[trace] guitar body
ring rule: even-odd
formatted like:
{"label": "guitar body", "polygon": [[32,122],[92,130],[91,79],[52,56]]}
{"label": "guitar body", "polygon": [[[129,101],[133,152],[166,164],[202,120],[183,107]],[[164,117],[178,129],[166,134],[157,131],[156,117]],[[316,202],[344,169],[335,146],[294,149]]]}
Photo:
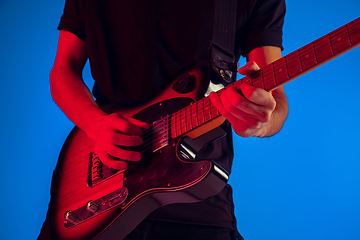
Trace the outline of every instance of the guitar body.
{"label": "guitar body", "polygon": [[[172,138],[170,132],[167,144],[161,142],[160,146],[150,147],[144,151],[142,160],[129,164],[129,168],[123,172],[117,172],[102,165],[93,149],[95,144],[79,128],[75,127],[66,140],[59,157],[58,164],[53,176],[52,189],[52,197],[49,209],[50,231],[53,239],[107,239],[114,232],[119,240],[123,238],[152,211],[162,206],[173,203],[181,203],[198,202],[216,194],[225,186],[227,179],[227,173],[210,160],[198,161],[184,161],[178,154],[179,144],[185,135]],[[111,105],[105,106],[104,110],[110,113],[114,112],[124,115],[130,116],[151,124],[157,121],[163,129],[161,121],[170,114],[189,105],[201,97],[205,90],[207,83],[203,84],[203,79],[208,79],[208,69],[201,67],[195,67],[180,76],[166,89],[153,100],[135,108],[125,108]],[[190,135],[194,136],[203,132],[194,130]]]}

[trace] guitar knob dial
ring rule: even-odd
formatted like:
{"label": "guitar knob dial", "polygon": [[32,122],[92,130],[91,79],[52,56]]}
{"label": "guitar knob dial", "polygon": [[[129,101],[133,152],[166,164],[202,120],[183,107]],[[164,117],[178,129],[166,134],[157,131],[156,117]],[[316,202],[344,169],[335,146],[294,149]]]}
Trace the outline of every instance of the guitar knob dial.
{"label": "guitar knob dial", "polygon": [[65,221],[69,222],[73,224],[75,224],[79,222],[80,222],[80,220],[77,215],[72,212],[73,211],[68,210],[65,214],[64,217]]}
{"label": "guitar knob dial", "polygon": [[91,212],[91,213],[95,213],[99,208],[99,205],[95,203],[91,200],[89,200],[86,205],[87,210]]}

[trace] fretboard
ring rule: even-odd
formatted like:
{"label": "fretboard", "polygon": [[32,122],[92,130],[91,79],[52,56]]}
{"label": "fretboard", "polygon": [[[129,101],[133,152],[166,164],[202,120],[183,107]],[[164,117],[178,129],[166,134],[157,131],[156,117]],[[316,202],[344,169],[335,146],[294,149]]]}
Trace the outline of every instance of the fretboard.
{"label": "fretboard", "polygon": [[[316,68],[330,60],[356,47],[360,44],[360,17],[353,21],[316,40],[285,56],[268,65],[251,75],[243,78],[233,83],[226,87],[239,86],[244,83],[269,91],[273,90]],[[214,107],[210,101],[209,97],[205,97],[175,113],[170,116],[171,122],[171,137],[175,138],[188,132],[221,116],[220,112]],[[225,89],[222,89],[217,92],[220,93]]]}

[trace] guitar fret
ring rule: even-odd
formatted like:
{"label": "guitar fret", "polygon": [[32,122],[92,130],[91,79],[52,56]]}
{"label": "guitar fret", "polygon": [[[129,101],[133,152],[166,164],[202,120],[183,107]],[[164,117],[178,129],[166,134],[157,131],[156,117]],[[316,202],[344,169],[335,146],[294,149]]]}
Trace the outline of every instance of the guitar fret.
{"label": "guitar fret", "polygon": [[185,116],[186,120],[186,123],[188,131],[192,130],[193,129],[192,125],[192,121],[191,117],[192,119],[191,110],[191,106],[187,106],[185,112],[186,118]]}
{"label": "guitar fret", "polygon": [[346,26],[344,26],[330,33],[330,34],[331,46],[332,44],[334,54],[337,54],[348,48],[351,45]]}
{"label": "guitar fret", "polygon": [[183,133],[187,132],[186,124],[185,115],[186,117],[185,113],[185,109],[182,109],[180,112],[180,131],[182,135]]}
{"label": "guitar fret", "polygon": [[[274,71],[277,84],[280,84],[284,82],[289,79],[289,77],[286,64],[286,58],[281,58],[274,62]],[[268,90],[267,88],[266,90]]]}
{"label": "guitar fret", "polygon": [[181,135],[181,131],[180,120],[180,111],[178,111],[175,113],[176,129],[176,135],[179,136]]}
{"label": "guitar fret", "polygon": [[204,121],[206,122],[212,119],[211,112],[211,107],[212,109],[211,103],[208,97],[204,98]]}
{"label": "guitar fret", "polygon": [[198,106],[198,112],[199,116],[198,121],[199,125],[203,124],[205,122],[206,116],[205,118],[206,112],[206,107],[207,107],[205,102],[206,101],[204,100],[208,98],[204,98],[200,101],[200,104]]}
{"label": "guitar fret", "polygon": [[360,42],[360,23],[358,22],[353,21],[347,25],[348,29],[348,33],[350,36],[350,40],[352,45],[354,45]]}
{"label": "guitar fret", "polygon": [[256,72],[252,74],[251,73],[251,80],[250,80],[247,82],[251,82],[252,79],[253,86],[255,87],[264,89],[264,80],[262,76],[262,71],[258,71]]}
{"label": "guitar fret", "polygon": [[212,119],[220,115],[220,113],[216,107],[215,109],[215,106],[210,102],[209,106],[210,104],[211,119]]}
{"label": "guitar fret", "polygon": [[275,72],[275,66],[273,61],[270,65],[273,67],[271,67],[272,69],[272,74],[274,78],[274,86],[272,87],[274,87],[278,84]]}
{"label": "guitar fret", "polygon": [[[243,82],[241,83],[246,83],[252,86],[254,86],[253,82],[252,75],[248,76],[244,78],[243,77]],[[258,73],[255,73],[257,72],[253,73],[255,75]]]}
{"label": "guitar fret", "polygon": [[177,137],[176,132],[176,127],[175,114],[171,114],[170,121],[171,125],[170,123],[171,127],[171,136],[172,138],[176,138]]}
{"label": "guitar fret", "polygon": [[276,84],[274,72],[274,69],[273,64],[270,64],[265,67],[264,66],[262,73],[263,71],[263,76],[265,89],[270,89],[277,85]]}
{"label": "guitar fret", "polygon": [[299,56],[299,52],[297,51],[296,51],[289,54],[285,57],[286,59],[287,64],[288,68],[288,72],[289,78],[291,78],[296,75],[300,73],[302,70]]}
{"label": "guitar fret", "polygon": [[300,59],[302,65],[302,69],[305,70],[312,67],[317,63],[315,55],[313,43],[310,43],[299,49]]}
{"label": "guitar fret", "polygon": [[324,36],[314,41],[314,44],[315,54],[317,58],[317,62],[321,62],[333,56],[333,51],[331,46],[329,34]]}
{"label": "guitar fret", "polygon": [[195,103],[193,104],[191,104],[191,117],[192,127],[194,128],[198,126],[199,125],[198,122],[198,118],[197,105],[199,104]]}
{"label": "guitar fret", "polygon": [[176,113],[172,114],[171,121],[171,125],[173,139],[174,138],[178,136],[177,131],[178,125],[176,119]]}
{"label": "guitar fret", "polygon": [[353,44],[351,40],[350,33],[349,32],[348,25],[345,25],[347,34],[350,42],[350,46],[351,45]]}

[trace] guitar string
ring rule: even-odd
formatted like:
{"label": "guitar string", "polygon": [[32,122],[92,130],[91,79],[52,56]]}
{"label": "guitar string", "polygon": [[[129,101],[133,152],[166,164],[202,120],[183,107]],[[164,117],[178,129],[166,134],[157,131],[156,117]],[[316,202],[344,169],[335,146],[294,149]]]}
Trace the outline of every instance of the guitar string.
{"label": "guitar string", "polygon": [[[343,30],[340,28],[322,37],[327,41],[320,41],[321,38],[318,39],[287,55],[282,58],[284,62],[282,65],[284,68],[288,65],[298,66],[303,68],[301,60],[302,57],[306,57],[307,54],[314,53],[313,58],[316,62],[310,67],[315,66],[319,63],[317,59],[316,50],[324,46],[330,47],[331,51],[329,56],[327,56],[325,60],[333,56],[334,55],[333,50],[333,45],[331,42],[340,37],[343,36],[347,37],[347,40],[349,40],[348,34],[349,34],[347,29]],[[276,78],[276,72],[274,71],[267,72],[263,74],[266,67],[262,69],[262,77],[265,81],[271,76],[272,78]],[[360,24],[351,30],[353,35],[355,31],[360,29]],[[297,54],[296,58],[288,60],[290,54]],[[275,62],[268,65],[273,71]],[[347,48],[352,46],[347,44],[340,46]],[[235,85],[239,85],[243,82],[238,81],[233,84]],[[316,46],[313,45],[318,41],[321,43]],[[287,77],[288,79],[288,71],[286,71]],[[210,104],[210,101],[205,102]],[[302,51],[300,54],[300,49]],[[301,70],[299,73],[303,72]],[[243,80],[243,78],[239,80]],[[283,80],[286,81],[287,79]]]}
{"label": "guitar string", "polygon": [[[168,125],[168,133],[167,133],[165,138],[170,139],[172,135],[172,128],[170,124],[172,116],[173,117],[176,113],[178,114],[182,114],[176,112],[167,116],[167,120],[161,121],[162,122],[152,124],[150,128],[144,133],[143,138],[143,144],[139,146],[130,147],[131,149],[135,149],[138,148],[143,152],[148,150],[152,148],[154,149],[153,145],[154,141],[156,143],[161,139],[162,139],[161,133],[157,134],[158,138],[153,138],[154,133],[153,135],[154,128],[158,128],[166,124]],[[184,108],[185,115],[186,114],[191,112],[190,106],[188,106]],[[180,128],[182,127],[179,127],[180,135],[183,134],[188,131],[190,131],[189,127],[185,127],[185,132],[183,132]],[[200,99],[197,103],[200,101],[204,101],[204,99]],[[180,124],[180,123],[181,122],[177,123]],[[161,146],[161,145],[162,144],[158,145]],[[156,124],[158,125],[153,125]]]}
{"label": "guitar string", "polygon": [[[319,39],[320,44],[315,45],[317,40],[293,52],[286,56],[284,56],[283,61],[284,61],[280,67],[286,67],[286,65],[298,66],[302,68],[304,67],[299,65],[304,65],[304,61],[301,62],[301,58],[306,56],[308,54],[313,54],[311,60],[315,61],[315,64],[311,65],[314,66],[318,64],[316,50],[324,46],[325,46],[331,49],[330,55],[325,58],[327,59],[334,55],[333,52],[331,41],[342,36],[346,36],[347,30],[345,34],[341,32],[335,32],[331,37],[330,34],[324,36],[321,40]],[[274,80],[276,79],[276,72],[274,71],[264,71],[265,67],[262,71],[262,78],[266,81],[267,79]],[[297,55],[295,59],[289,60],[291,54]],[[191,109],[184,108],[186,113],[191,113]],[[274,63],[267,66],[274,69]],[[288,77],[288,72],[284,72],[286,73],[285,81]],[[342,47],[352,46],[350,45],[344,45]],[[355,28],[360,30],[360,26]],[[171,116],[170,116],[168,121],[170,121]],[[253,81],[256,80],[254,77]],[[190,123],[192,122],[190,119]]]}
{"label": "guitar string", "polygon": [[[285,81],[290,78],[288,72],[289,66],[296,67],[301,67],[301,69],[298,73],[302,72],[304,61],[302,63],[301,58],[309,54],[313,54],[311,60],[315,60],[315,64],[311,65],[310,67],[318,65],[316,53],[316,49],[326,46],[331,48],[331,54],[324,59],[325,60],[335,55],[333,52],[334,50],[333,41],[338,38],[338,39],[344,36],[349,40],[348,35],[348,30],[343,33],[335,30],[332,35],[328,34],[323,36],[324,38],[328,36],[327,41],[321,41],[322,44],[314,45],[319,39],[312,42],[295,51],[290,53],[282,58],[284,63],[279,66],[286,68],[286,74]],[[163,125],[168,125],[168,132],[167,136],[168,140],[172,136],[180,136],[200,125],[201,124],[194,124],[198,126],[192,127],[193,122],[198,123],[199,119],[192,120],[194,119],[179,121],[173,124],[180,125],[173,128],[170,124],[170,121],[175,120],[175,115],[181,116],[181,110],[167,116],[167,120],[152,124],[150,128],[143,133],[143,144],[139,146],[130,147],[130,149],[134,149],[139,148],[141,153],[150,149],[153,148],[153,143],[160,140],[152,138],[153,134],[153,129]],[[265,81],[268,79],[276,79],[276,72],[274,71],[264,72],[264,67],[261,71],[261,76]],[[211,101],[206,97],[194,103],[198,105],[201,100],[203,105],[202,113],[207,107],[216,108],[211,103]],[[183,112],[185,112],[185,119],[187,113],[190,118],[193,117],[191,105],[184,108]],[[244,77],[230,85],[238,87],[243,83],[246,77]],[[341,48],[348,48],[352,46],[347,41],[346,45],[340,45]],[[360,29],[360,25],[352,29],[352,32],[356,32]],[[250,85],[255,86],[254,81],[257,78],[250,78],[251,80]],[[268,65],[268,66],[274,70],[274,64],[276,61]],[[172,130],[179,131],[179,135],[176,133],[173,134]],[[200,105],[195,108],[197,112]],[[181,122],[186,126],[181,127]],[[161,140],[161,134],[157,134]],[[292,58],[292,54],[297,55]],[[188,126],[188,122],[190,122],[191,126]],[[195,117],[198,118],[198,112]],[[211,114],[209,120],[212,120]],[[219,116],[219,113],[214,115]],[[217,92],[220,93],[221,90]]]}
{"label": "guitar string", "polygon": [[[158,138],[153,138],[154,133],[153,135],[154,128],[158,128],[166,124],[168,125],[168,133],[166,135],[167,140],[171,139],[172,133],[172,128],[170,125],[171,118],[177,113],[173,113],[166,117],[168,119],[160,122],[154,123],[153,123],[148,130],[146,130],[142,136],[143,138],[143,144],[139,146],[125,147],[124,148],[131,151],[132,150],[136,150],[140,152],[143,152],[148,150],[152,148],[154,149],[153,142],[158,143],[160,137],[161,140],[162,138],[161,134],[157,134]],[[185,132],[183,132],[182,131],[180,126],[179,129],[180,135],[183,134],[187,131],[191,131],[187,128],[189,127],[182,127],[186,129],[185,130]],[[191,110],[189,105],[185,109],[185,113],[189,113]],[[214,115],[219,116],[218,112],[216,109],[216,114],[211,114]],[[157,147],[161,147],[161,143],[157,146],[155,146],[155,150]],[[201,101],[205,101],[204,99],[200,99],[197,103]],[[211,117],[209,112],[209,116],[211,120]],[[210,100],[206,101],[210,103]],[[215,107],[212,108],[215,109]],[[200,125],[199,123],[198,126]]]}
{"label": "guitar string", "polygon": [[[328,35],[329,38],[325,41],[315,47],[315,41],[291,53],[283,58],[284,63],[280,66],[286,67],[286,65],[294,66],[299,67],[302,69],[305,61],[301,61],[301,57],[306,57],[307,54],[312,54],[312,58],[308,59],[316,62],[309,67],[318,65],[318,62],[316,53],[316,49],[325,46],[330,47],[331,51],[329,55],[325,59],[329,58],[333,56],[333,47],[331,44],[331,39]],[[180,125],[179,128],[180,135],[188,132],[187,128],[193,129],[193,127],[188,125],[188,121],[192,124],[195,120],[189,119],[191,120],[186,121],[186,120],[179,121],[178,125]],[[266,73],[262,68],[261,78],[266,82],[269,78],[272,83],[276,80],[276,71],[266,71]],[[163,121],[158,124],[169,124],[171,120],[172,116],[176,114],[181,116],[181,112],[176,112],[176,113],[169,115],[167,121]],[[192,118],[192,110],[189,106],[184,108],[183,112],[185,112],[185,116],[190,113],[189,117]],[[148,142],[145,146],[153,143],[158,141],[158,139],[154,139],[143,142]],[[204,109],[212,103],[209,100],[204,103]],[[293,60],[289,60],[291,54],[297,55]],[[288,79],[290,74],[286,70],[286,76],[284,81]],[[234,86],[239,85],[244,81],[237,81]],[[184,124],[185,131],[183,132],[180,121]],[[345,34],[335,33],[333,38],[339,37],[335,35],[343,35]],[[269,68],[273,68],[274,69],[274,63],[269,64]],[[171,136],[172,130],[172,126],[169,129],[169,136]],[[340,47],[347,47],[352,45],[344,45]],[[255,78],[252,78],[252,83],[254,83]],[[151,136],[151,131],[149,131],[148,135]],[[145,148],[144,152],[150,148]],[[299,73],[300,73],[304,70],[300,70]],[[196,121],[194,122],[198,122],[198,118]],[[255,85],[257,84],[250,84]]]}

